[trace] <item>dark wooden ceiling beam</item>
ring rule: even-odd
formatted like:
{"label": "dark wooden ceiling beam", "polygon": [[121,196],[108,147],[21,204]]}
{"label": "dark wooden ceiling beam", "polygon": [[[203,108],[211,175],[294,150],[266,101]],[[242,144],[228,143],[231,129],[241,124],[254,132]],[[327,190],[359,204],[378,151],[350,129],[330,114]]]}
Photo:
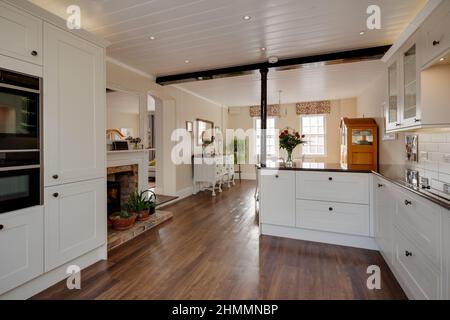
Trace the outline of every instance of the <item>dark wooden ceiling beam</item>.
{"label": "dark wooden ceiling beam", "polygon": [[162,85],[166,85],[186,82],[208,80],[229,77],[240,76],[253,73],[265,68],[275,68],[281,70],[300,68],[306,65],[315,63],[332,64],[350,63],[359,61],[376,60],[381,59],[391,46],[391,45],[382,46],[332,53],[301,57],[296,58],[282,59],[273,64],[266,62],[230,67],[202,71],[156,77],[156,83]]}

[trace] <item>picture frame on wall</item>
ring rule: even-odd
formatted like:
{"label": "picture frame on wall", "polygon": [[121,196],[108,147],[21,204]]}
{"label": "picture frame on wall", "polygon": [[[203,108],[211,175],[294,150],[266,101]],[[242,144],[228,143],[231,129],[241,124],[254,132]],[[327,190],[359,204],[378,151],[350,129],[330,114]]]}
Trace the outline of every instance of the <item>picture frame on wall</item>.
{"label": "picture frame on wall", "polygon": [[191,121],[186,121],[186,131],[192,133],[193,131],[193,122]]}

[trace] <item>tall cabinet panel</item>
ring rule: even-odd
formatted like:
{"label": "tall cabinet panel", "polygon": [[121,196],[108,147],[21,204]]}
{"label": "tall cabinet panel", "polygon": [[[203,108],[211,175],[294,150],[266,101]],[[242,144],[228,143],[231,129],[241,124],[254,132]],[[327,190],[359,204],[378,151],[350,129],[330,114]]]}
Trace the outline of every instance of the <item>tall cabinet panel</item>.
{"label": "tall cabinet panel", "polygon": [[44,46],[45,50],[44,69],[44,99],[45,103],[44,118],[44,137],[45,173],[44,178],[45,186],[49,186],[104,177],[105,173],[106,152],[105,133],[105,70],[104,49],[48,24],[44,24]]}

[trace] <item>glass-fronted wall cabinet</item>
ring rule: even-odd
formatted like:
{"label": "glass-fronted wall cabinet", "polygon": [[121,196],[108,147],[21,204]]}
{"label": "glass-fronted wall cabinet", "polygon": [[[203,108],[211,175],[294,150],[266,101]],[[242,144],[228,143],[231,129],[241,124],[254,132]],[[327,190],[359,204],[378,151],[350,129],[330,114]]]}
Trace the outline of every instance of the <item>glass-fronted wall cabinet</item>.
{"label": "glass-fronted wall cabinet", "polygon": [[421,125],[420,94],[420,77],[421,73],[420,62],[418,58],[418,48],[415,40],[417,39],[413,36],[391,59],[387,65],[387,98],[385,110],[386,130],[391,131],[416,127]]}
{"label": "glass-fronted wall cabinet", "polygon": [[403,99],[402,126],[410,126],[420,122],[418,115],[418,79],[420,75],[418,71],[417,64],[417,55],[416,46],[414,43],[405,53],[404,51],[402,59],[403,61]]}
{"label": "glass-fronted wall cabinet", "polygon": [[399,88],[398,84],[399,74],[398,64],[395,60],[388,68],[388,105],[386,109],[386,129],[391,130],[396,129],[399,125],[398,119],[399,117],[398,113],[399,109]]}

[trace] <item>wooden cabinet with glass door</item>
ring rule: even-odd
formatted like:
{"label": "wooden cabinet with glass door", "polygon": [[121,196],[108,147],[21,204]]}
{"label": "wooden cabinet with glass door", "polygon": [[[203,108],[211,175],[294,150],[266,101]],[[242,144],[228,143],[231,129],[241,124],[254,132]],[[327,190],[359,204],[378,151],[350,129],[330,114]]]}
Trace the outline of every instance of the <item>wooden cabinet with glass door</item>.
{"label": "wooden cabinet with glass door", "polygon": [[344,118],[341,121],[341,164],[353,170],[369,170],[378,171],[378,128],[375,120],[371,118],[358,118],[354,119]]}

